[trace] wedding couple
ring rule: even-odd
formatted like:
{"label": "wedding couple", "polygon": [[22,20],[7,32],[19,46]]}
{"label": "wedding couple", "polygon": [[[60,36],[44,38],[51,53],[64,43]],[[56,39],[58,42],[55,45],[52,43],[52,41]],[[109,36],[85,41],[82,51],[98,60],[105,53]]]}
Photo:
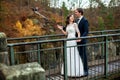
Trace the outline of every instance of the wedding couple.
{"label": "wedding couple", "polygon": [[[76,77],[87,76],[88,74],[88,65],[87,60],[86,47],[84,46],[80,46],[78,45],[86,44],[86,39],[80,39],[76,40],[73,40],[67,41],[67,76],[72,77]],[[89,24],[87,20],[84,18],[83,14],[83,10],[81,8],[77,8],[75,11],[75,16],[78,18],[75,21],[74,16],[74,15],[69,15],[66,19],[66,25],[65,29],[66,27],[65,31],[62,26],[58,25],[57,26],[66,36],[67,34],[67,38],[70,38],[83,37],[88,35],[88,28]],[[62,63],[61,75],[62,74],[64,74],[64,67]],[[68,47],[68,46],[72,46],[72,47]],[[76,47],[73,47],[74,45]],[[77,45],[79,46],[76,46]]]}

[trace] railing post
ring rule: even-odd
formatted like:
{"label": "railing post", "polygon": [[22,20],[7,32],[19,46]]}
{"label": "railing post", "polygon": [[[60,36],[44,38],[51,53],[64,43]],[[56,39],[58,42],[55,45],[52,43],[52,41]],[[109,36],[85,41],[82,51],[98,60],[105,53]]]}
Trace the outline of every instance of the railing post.
{"label": "railing post", "polygon": [[63,48],[64,46],[63,50],[63,54],[64,58],[63,56],[64,61],[63,59],[64,63],[64,80],[67,80],[67,51],[66,40],[64,40],[63,43]]}
{"label": "railing post", "polygon": [[14,65],[15,63],[15,61],[14,58],[15,60],[14,55],[14,51],[13,46],[10,46],[10,53],[11,65]]}
{"label": "railing post", "polygon": [[105,41],[104,46],[104,53],[105,51],[104,56],[104,74],[106,79],[108,75],[108,38],[107,34],[104,38],[104,43]]}
{"label": "railing post", "polygon": [[[102,55],[102,60],[104,57],[104,43],[102,43],[101,51]],[[102,30],[101,35],[104,35],[104,32]],[[104,38],[102,38],[102,41],[104,41]]]}
{"label": "railing post", "polygon": [[41,44],[37,44],[38,54],[38,63],[41,64],[40,58],[40,54]]}

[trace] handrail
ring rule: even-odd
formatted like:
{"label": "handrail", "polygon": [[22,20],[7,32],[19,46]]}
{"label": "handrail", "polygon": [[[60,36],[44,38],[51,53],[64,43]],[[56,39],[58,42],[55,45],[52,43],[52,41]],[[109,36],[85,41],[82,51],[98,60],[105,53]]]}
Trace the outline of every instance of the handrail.
{"label": "handrail", "polygon": [[[15,38],[7,38],[8,42],[10,40],[18,40],[31,39],[36,39],[34,38],[38,39],[36,38],[42,38],[55,37],[59,37],[57,36],[61,37],[59,36],[64,36],[64,34],[56,34],[54,35],[50,35],[38,36],[33,36],[27,37]],[[89,32],[89,34],[98,33],[113,32],[115,32],[120,31],[120,29],[116,29],[114,30],[109,30],[97,31],[93,31]]]}
{"label": "handrail", "polygon": [[93,31],[89,32],[92,34],[93,33],[99,33],[110,32],[115,32],[120,31],[120,29],[117,29],[113,30],[107,30],[97,31]]}
{"label": "handrail", "polygon": [[64,38],[60,39],[48,40],[34,41],[30,42],[26,42],[14,43],[10,43],[9,42],[8,47],[12,46],[25,45],[33,44],[46,43],[51,42],[62,41],[75,40],[80,39],[84,39],[97,38],[109,36],[120,36],[120,33],[116,33],[118,34],[109,34],[101,35],[89,36],[77,38],[69,38],[71,39]]}
{"label": "handrail", "polygon": [[17,40],[28,39],[41,38],[53,37],[58,36],[64,36],[64,34],[57,34],[55,35],[50,35],[38,36],[33,36],[27,37],[15,38],[9,38],[6,40]]}

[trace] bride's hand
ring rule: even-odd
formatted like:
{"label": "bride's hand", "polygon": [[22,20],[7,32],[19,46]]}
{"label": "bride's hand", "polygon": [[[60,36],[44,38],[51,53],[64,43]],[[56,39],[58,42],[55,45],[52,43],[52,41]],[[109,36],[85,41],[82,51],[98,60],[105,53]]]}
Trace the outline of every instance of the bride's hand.
{"label": "bride's hand", "polygon": [[57,25],[57,26],[61,31],[63,28],[63,26]]}

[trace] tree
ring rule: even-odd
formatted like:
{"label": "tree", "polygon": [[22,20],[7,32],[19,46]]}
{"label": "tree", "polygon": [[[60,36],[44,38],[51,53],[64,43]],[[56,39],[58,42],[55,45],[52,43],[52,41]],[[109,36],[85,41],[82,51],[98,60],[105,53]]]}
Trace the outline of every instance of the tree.
{"label": "tree", "polygon": [[120,26],[119,22],[120,16],[120,0],[111,0],[109,4],[109,8],[108,6],[109,10],[109,15],[107,17],[109,22],[108,26],[112,28],[116,26],[119,27]]}
{"label": "tree", "polygon": [[110,12],[108,16],[107,15],[108,23],[107,25],[109,25],[107,26],[113,28],[114,24],[114,20],[113,13]]}
{"label": "tree", "polygon": [[69,11],[65,5],[65,2],[63,2],[62,7],[61,7],[64,18],[66,18],[69,13]]}
{"label": "tree", "polygon": [[109,4],[109,7],[120,6],[120,0],[111,0]]}
{"label": "tree", "polygon": [[104,21],[102,17],[98,17],[98,25],[100,29],[100,30],[104,30],[105,28]]}

